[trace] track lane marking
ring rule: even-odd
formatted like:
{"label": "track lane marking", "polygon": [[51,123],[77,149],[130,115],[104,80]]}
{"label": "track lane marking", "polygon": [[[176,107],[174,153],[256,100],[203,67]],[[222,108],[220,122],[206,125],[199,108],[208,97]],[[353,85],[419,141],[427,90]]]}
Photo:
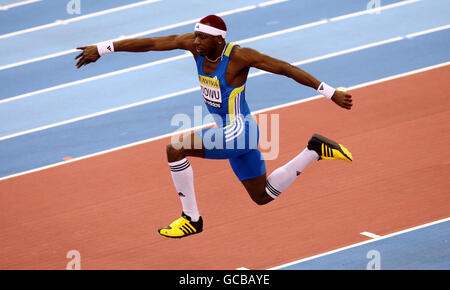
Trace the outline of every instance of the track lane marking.
{"label": "track lane marking", "polygon": [[294,261],[274,267],[267,269],[268,270],[277,270],[297,264],[315,259],[332,254],[337,253],[342,251],[360,246],[378,241],[396,236],[416,230],[434,225],[450,221],[450,217],[442,219],[406,229],[401,231],[396,232],[386,235],[380,237],[376,239],[373,239],[357,243],[330,251],[319,254],[305,258]]}
{"label": "track lane marking", "polygon": [[[64,125],[91,118],[119,111],[146,104],[171,98],[200,90],[199,86],[171,93],[121,106],[96,112],[89,114],[66,120],[30,129],[6,135],[0,137],[0,141],[1,141],[28,134]],[[185,54],[137,66],[84,79],[29,93],[11,98],[0,100],[0,104],[34,95],[68,87],[120,74],[139,69],[173,61],[189,57],[191,54],[188,52]],[[359,46],[352,48],[339,51],[312,58],[291,63],[294,66],[298,66],[338,56],[378,46],[403,40],[405,38],[400,36]],[[248,78],[252,78],[260,75],[269,74],[269,72],[259,70],[255,73],[249,74]],[[439,30],[429,29],[428,34]]]}
{"label": "track lane marking", "polygon": [[[0,141],[1,141],[28,134],[59,126],[83,120],[119,111],[146,104],[171,98],[195,91],[200,90],[200,86],[195,87],[163,95],[145,100],[109,109],[100,111],[71,119],[54,123],[15,133],[3,136],[0,137]],[[16,97],[15,100],[46,92],[68,87],[75,85],[100,79],[115,75],[125,73],[131,70],[136,70],[145,67],[149,67],[164,62],[168,62],[172,59],[179,59],[188,57],[192,54],[188,52],[180,56],[170,58],[133,67],[77,81],[37,91]],[[297,66],[322,60],[378,46],[402,40],[402,37],[394,37],[383,41],[379,41],[332,53],[326,54],[321,56],[299,61],[290,64],[294,66]],[[262,70],[249,74],[247,78],[251,78],[270,73]],[[7,99],[0,101],[0,104],[5,103],[11,99]]]}
{"label": "track lane marking", "polygon": [[2,6],[0,6],[0,11],[3,11],[22,6],[38,2],[40,2],[43,0],[25,0],[27,1],[23,1],[15,3]]}
{"label": "track lane marking", "polygon": [[[165,26],[141,32],[129,35],[122,35],[117,38],[111,39],[108,41],[115,41],[120,40],[126,38],[133,38],[140,37],[157,32],[167,30],[186,25],[192,24],[199,21],[202,18],[197,18]],[[17,62],[10,64],[0,66],[0,70],[3,70],[36,62],[60,56],[76,52],[76,49],[72,49],[63,51],[35,58]],[[233,14],[254,9],[259,7],[255,5],[251,5],[236,9],[223,12],[217,13],[218,16],[224,16]],[[383,10],[385,10],[413,3],[420,1],[421,0],[407,0],[393,4],[382,6]],[[366,14],[368,14],[365,9],[361,11],[340,16],[338,16],[342,18],[338,19],[335,17],[329,19],[335,19],[332,21],[336,21],[350,18]],[[304,26],[310,25],[315,22],[299,25]],[[294,27],[289,29],[294,29]],[[402,5],[398,4],[403,3]],[[325,23],[329,21],[327,20]]]}
{"label": "track lane marking", "polygon": [[391,4],[385,6],[381,6],[377,8],[373,8],[364,10],[357,12],[344,15],[331,18],[330,19],[331,22],[337,21],[363,15],[376,13],[389,9],[413,3],[419,2],[422,0],[406,0],[408,1],[403,1]]}
{"label": "track lane marking", "polygon": [[412,38],[435,32],[445,30],[450,28],[450,23],[449,25],[445,25],[429,29],[413,33],[408,34],[407,33],[406,38]]}
{"label": "track lane marking", "polygon": [[41,30],[61,25],[65,25],[82,20],[104,15],[124,10],[141,6],[162,1],[160,0],[146,0],[135,3],[129,4],[117,7],[96,12],[64,20],[55,20],[54,22],[25,29],[21,30],[0,35],[0,39],[3,39],[32,32]]}
{"label": "track lane marking", "polygon": [[[196,130],[208,127],[214,125],[213,123],[209,123],[198,126],[158,136],[124,145],[75,158],[65,161],[51,164],[41,167],[21,172],[6,176],[0,178],[1,181],[48,169],[97,156],[120,150],[155,141]],[[399,74],[394,75],[376,80],[359,84],[348,88],[348,90],[352,90],[395,79],[443,67],[450,65],[450,62],[446,62]],[[255,111],[252,114],[253,116],[262,113],[310,101],[324,97],[320,95],[312,97],[267,108]]]}
{"label": "track lane marking", "polygon": [[370,232],[365,231],[360,233],[360,234],[364,236],[366,236],[370,238],[377,239],[375,238],[379,238],[382,237],[378,235]]}

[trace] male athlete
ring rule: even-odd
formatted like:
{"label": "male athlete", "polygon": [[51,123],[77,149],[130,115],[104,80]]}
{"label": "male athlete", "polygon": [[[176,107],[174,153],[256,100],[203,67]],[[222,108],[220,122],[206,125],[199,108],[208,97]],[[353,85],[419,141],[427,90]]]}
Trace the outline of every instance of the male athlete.
{"label": "male athlete", "polygon": [[245,48],[226,41],[226,24],[219,16],[209,15],[196,24],[193,33],[107,42],[79,48],[83,51],[74,59],[78,59],[77,68],[98,60],[102,55],[120,51],[136,52],[159,51],[178,49],[190,51],[196,62],[202,94],[208,110],[215,118],[217,126],[197,131],[175,143],[168,144],[166,149],[169,166],[175,187],[180,197],[183,210],[181,216],[165,228],[157,229],[160,235],[171,238],[180,238],[202,232],[203,228],[203,221],[198,209],[195,194],[192,168],[186,157],[190,156],[211,159],[228,159],[233,170],[253,200],[260,206],[277,198],[296,178],[304,170],[306,166],[316,160],[325,159],[340,159],[351,162],[353,157],[345,147],[318,134],[313,135],[304,150],[285,165],[277,169],[267,178],[264,158],[257,147],[259,135],[256,123],[251,114],[245,98],[245,88],[249,70],[252,67],[291,78],[301,84],[315,89],[344,109],[352,109],[352,97],[347,93],[339,91],[320,81],[308,73],[286,62],[270,57],[250,48]]}

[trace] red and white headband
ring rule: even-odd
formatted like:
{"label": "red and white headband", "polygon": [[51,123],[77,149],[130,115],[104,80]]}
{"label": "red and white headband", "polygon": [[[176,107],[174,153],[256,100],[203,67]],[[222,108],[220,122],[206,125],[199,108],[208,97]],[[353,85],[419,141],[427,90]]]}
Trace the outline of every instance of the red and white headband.
{"label": "red and white headband", "polygon": [[220,29],[207,25],[200,23],[196,23],[195,26],[195,31],[197,31],[201,32],[215,36],[222,36],[225,40],[226,35],[226,31]]}

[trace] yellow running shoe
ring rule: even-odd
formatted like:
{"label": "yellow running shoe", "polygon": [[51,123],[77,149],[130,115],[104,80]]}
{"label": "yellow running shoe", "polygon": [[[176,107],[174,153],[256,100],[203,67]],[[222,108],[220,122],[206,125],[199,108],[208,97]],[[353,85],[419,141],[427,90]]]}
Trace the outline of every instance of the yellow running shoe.
{"label": "yellow running shoe", "polygon": [[180,238],[195,234],[202,232],[203,226],[203,221],[201,216],[197,222],[190,221],[192,219],[183,212],[181,217],[173,222],[167,227],[158,229],[158,233],[164,237],[173,238]]}
{"label": "yellow running shoe", "polygon": [[325,137],[318,134],[314,134],[308,143],[308,149],[316,151],[320,157],[318,159],[340,159],[344,160],[348,162],[353,162],[353,157],[350,151],[342,145]]}

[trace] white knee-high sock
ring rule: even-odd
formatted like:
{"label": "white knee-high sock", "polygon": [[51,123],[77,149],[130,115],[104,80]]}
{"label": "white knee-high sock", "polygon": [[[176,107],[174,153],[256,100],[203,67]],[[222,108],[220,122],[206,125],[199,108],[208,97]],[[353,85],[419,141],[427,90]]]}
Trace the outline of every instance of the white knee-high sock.
{"label": "white knee-high sock", "polygon": [[169,163],[171,173],[175,187],[179,194],[183,209],[183,212],[190,217],[194,222],[199,220],[200,215],[197,206],[196,198],[194,188],[193,171],[191,166],[189,162],[185,157],[181,160]]}
{"label": "white knee-high sock", "polygon": [[315,151],[305,148],[302,152],[293,159],[283,166],[277,169],[271,173],[266,182],[266,193],[274,199],[278,197],[284,190],[288,188],[300,173],[312,162],[319,159],[319,155]]}

